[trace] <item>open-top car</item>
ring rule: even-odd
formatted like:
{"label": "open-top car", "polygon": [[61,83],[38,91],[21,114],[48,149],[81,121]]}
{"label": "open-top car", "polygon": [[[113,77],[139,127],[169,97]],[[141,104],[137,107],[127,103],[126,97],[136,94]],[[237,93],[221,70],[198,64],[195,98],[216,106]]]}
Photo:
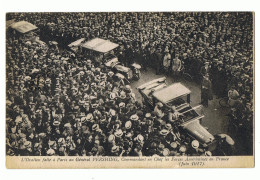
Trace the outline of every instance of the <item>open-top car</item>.
{"label": "open-top car", "polygon": [[111,57],[110,61],[106,62],[105,64],[106,66],[111,68],[112,69],[117,73],[121,73],[122,74],[129,80],[131,80],[133,77],[133,71],[129,68],[122,65],[120,63],[118,60],[118,58],[114,56],[115,57]]}
{"label": "open-top car", "polygon": [[22,36],[25,41],[29,41],[34,42],[43,46],[46,46],[46,43],[41,40],[40,41],[39,32],[39,28],[36,26],[26,21],[21,21],[17,22],[14,20],[13,20],[8,23],[8,28],[9,28],[15,31],[13,32],[17,32],[16,34],[20,36]]}
{"label": "open-top car", "polygon": [[116,56],[116,50],[119,46],[119,44],[114,43],[108,40],[106,40],[99,38],[95,38],[91,40],[87,41],[86,41],[85,37],[80,39],[68,45],[71,50],[76,53],[82,53],[81,55],[94,58],[94,62],[101,64],[105,64],[106,66],[111,68],[116,73],[118,73],[123,74],[128,81],[134,79],[138,80],[139,79],[140,79],[141,72],[140,71],[141,67],[140,65],[135,63],[130,66],[131,67],[126,67],[121,64]]}
{"label": "open-top car", "polygon": [[82,49],[83,53],[87,55],[96,58],[93,60],[99,63],[105,63],[110,60],[110,56],[113,55],[114,55],[114,51],[117,49],[119,45],[108,40],[106,40],[99,38],[94,38],[94,39],[87,41],[81,44]]}
{"label": "open-top car", "polygon": [[142,85],[137,88],[142,96],[143,98],[143,103],[152,109],[154,108],[157,102],[162,102],[169,110],[173,106],[175,106],[176,110],[182,117],[179,124],[180,129],[188,135],[193,138],[199,141],[202,145],[204,147],[211,151],[215,149],[217,145],[217,143],[213,135],[204,127],[200,123],[204,115],[197,110],[202,106],[192,107],[190,104],[190,97],[191,91],[181,83],[175,83],[171,85],[167,86],[165,77],[161,77],[163,78],[156,79]]}
{"label": "open-top car", "polygon": [[80,47],[85,41],[87,39],[84,38],[80,38],[82,39],[77,39],[79,40],[75,41],[68,45],[69,48],[75,53],[77,53]]}
{"label": "open-top car", "polygon": [[95,38],[91,40],[86,40],[85,38],[81,38],[69,44],[68,46],[70,50],[79,55],[85,56],[86,57],[90,57],[94,58],[93,60],[97,63],[105,63],[110,60],[112,54],[113,57],[114,55],[114,51],[119,45],[108,40],[106,40],[99,38]]}

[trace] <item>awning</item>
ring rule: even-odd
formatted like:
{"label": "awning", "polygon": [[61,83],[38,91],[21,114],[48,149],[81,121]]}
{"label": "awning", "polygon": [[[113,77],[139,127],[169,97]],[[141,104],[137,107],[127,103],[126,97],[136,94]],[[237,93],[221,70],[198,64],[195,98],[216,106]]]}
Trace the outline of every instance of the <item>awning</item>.
{"label": "awning", "polygon": [[174,99],[191,93],[191,91],[183,85],[180,83],[176,83],[160,90],[154,92],[153,95],[155,98],[164,103],[166,103]]}
{"label": "awning", "polygon": [[34,25],[28,22],[24,21],[19,21],[21,22],[14,23],[11,25],[11,29],[12,28],[16,30],[21,33],[23,33],[23,34],[36,29],[38,28]]}
{"label": "awning", "polygon": [[114,49],[119,46],[119,45],[108,40],[100,39],[101,38],[97,38],[93,39],[83,44],[82,47],[93,50],[98,52],[105,53],[110,51]]}

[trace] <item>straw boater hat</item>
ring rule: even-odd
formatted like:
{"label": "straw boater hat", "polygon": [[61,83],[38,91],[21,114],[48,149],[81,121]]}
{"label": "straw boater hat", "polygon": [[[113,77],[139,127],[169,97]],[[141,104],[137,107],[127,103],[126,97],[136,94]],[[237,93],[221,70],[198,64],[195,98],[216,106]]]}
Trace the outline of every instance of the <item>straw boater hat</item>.
{"label": "straw boater hat", "polygon": [[145,116],[146,118],[150,118],[151,117],[151,113],[146,113]]}
{"label": "straw boater hat", "polygon": [[97,131],[99,129],[99,125],[98,124],[94,124],[92,127],[93,132],[94,131]]}
{"label": "straw boater hat", "polygon": [[59,144],[61,144],[65,143],[65,139],[63,138],[59,138],[58,141]]}
{"label": "straw boater hat", "polygon": [[120,94],[120,98],[125,99],[126,97],[126,93],[123,91],[121,91]]}
{"label": "straw boater hat", "polygon": [[165,147],[165,145],[163,144],[159,144],[158,148],[161,150],[163,150]]}
{"label": "straw boater hat", "polygon": [[50,141],[49,140],[48,145],[51,147],[56,144],[56,141]]}
{"label": "straw boater hat", "polygon": [[169,156],[170,152],[171,151],[167,148],[164,148],[163,151],[163,156]]}
{"label": "straw boater hat", "polygon": [[109,73],[108,71],[108,76],[112,77],[114,74],[111,70]]}
{"label": "straw boater hat", "polygon": [[166,136],[167,134],[168,136],[169,131],[166,129],[164,129],[160,131],[160,135]]}
{"label": "straw boater hat", "polygon": [[91,60],[89,58],[86,62],[87,64],[91,64]]}
{"label": "straw boater hat", "polygon": [[185,145],[181,145],[183,146],[180,146],[179,150],[181,153],[185,153],[187,149]]}
{"label": "straw boater hat", "polygon": [[117,137],[121,137],[123,134],[122,130],[120,129],[118,130],[113,134]]}
{"label": "straw boater hat", "polygon": [[31,77],[30,76],[27,76],[23,79],[26,81],[32,80],[31,79]]}
{"label": "straw boater hat", "polygon": [[70,123],[66,123],[64,126],[64,127],[69,128],[71,127],[71,124]]}
{"label": "straw boater hat", "polygon": [[135,114],[131,116],[130,119],[131,120],[135,121],[139,119],[140,118],[136,115],[138,114]]}
{"label": "straw boater hat", "polygon": [[168,129],[166,130],[168,130],[172,129],[172,125],[169,123],[164,126]]}
{"label": "straw boater hat", "polygon": [[119,107],[125,107],[125,103],[124,102],[120,102],[119,105]]}
{"label": "straw boater hat", "polygon": [[36,149],[41,145],[39,143],[35,143],[34,146],[35,150]]}
{"label": "straw boater hat", "polygon": [[[84,105],[85,103],[85,101],[83,100],[79,100],[79,105]],[[83,115],[81,114],[85,112],[81,112],[80,115],[81,116]],[[84,115],[85,117],[85,114]]]}
{"label": "straw boater hat", "polygon": [[127,138],[128,136],[128,138],[132,137],[132,133],[130,132],[129,131],[126,135]]}
{"label": "straw boater hat", "polygon": [[39,137],[43,138],[46,137],[46,133],[41,133],[40,132]]}
{"label": "straw boater hat", "polygon": [[112,147],[111,152],[115,152],[119,151],[119,146],[116,146],[116,145]]}
{"label": "straw boater hat", "polygon": [[131,90],[131,89],[130,85],[126,85],[125,88],[129,90]]}
{"label": "straw boater hat", "polygon": [[54,121],[53,124],[53,126],[58,127],[59,127],[60,123],[59,121]]}
{"label": "straw boater hat", "polygon": [[87,113],[86,120],[89,121],[93,120],[93,116],[92,113],[89,113],[88,115]]}
{"label": "straw boater hat", "polygon": [[116,98],[116,94],[114,93],[110,93],[110,99],[112,99],[112,100]]}
{"label": "straw boater hat", "polygon": [[81,117],[80,121],[83,123],[85,123],[87,120],[87,118],[85,117]]}
{"label": "straw boater hat", "polygon": [[125,128],[128,129],[129,129],[133,126],[132,125],[131,121],[127,121],[125,124]]}
{"label": "straw boater hat", "polygon": [[205,151],[205,156],[212,156],[212,153],[209,151]]}
{"label": "straw boater hat", "polygon": [[175,142],[173,142],[170,144],[173,149],[177,148],[178,144]]}
{"label": "straw boater hat", "polygon": [[30,141],[26,141],[24,144],[25,147],[27,148],[31,147],[31,142]]}
{"label": "straw boater hat", "polygon": [[110,142],[110,143],[114,141],[115,139],[115,137],[112,133],[108,138],[108,142]]}
{"label": "straw boater hat", "polygon": [[47,152],[48,157],[49,156],[53,156],[55,153],[56,152],[52,149],[49,149]]}
{"label": "straw boater hat", "polygon": [[144,140],[144,138],[140,133],[137,137],[137,141],[139,142],[143,142]]}
{"label": "straw boater hat", "polygon": [[197,140],[193,140],[191,144],[192,144],[192,147],[196,149],[197,148],[199,147],[199,142]]}

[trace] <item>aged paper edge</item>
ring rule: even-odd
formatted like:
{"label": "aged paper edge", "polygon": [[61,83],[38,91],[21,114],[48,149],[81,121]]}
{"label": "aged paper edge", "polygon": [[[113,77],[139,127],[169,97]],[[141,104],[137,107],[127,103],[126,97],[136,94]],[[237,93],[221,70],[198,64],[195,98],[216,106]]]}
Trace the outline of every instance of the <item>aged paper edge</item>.
{"label": "aged paper edge", "polygon": [[6,168],[11,169],[85,169],[89,168],[93,169],[110,168],[117,168],[121,169],[128,168],[254,168],[254,156],[215,156],[209,157],[199,156],[163,157],[112,157],[106,156],[106,157],[70,156],[72,157],[50,156],[6,156]]}

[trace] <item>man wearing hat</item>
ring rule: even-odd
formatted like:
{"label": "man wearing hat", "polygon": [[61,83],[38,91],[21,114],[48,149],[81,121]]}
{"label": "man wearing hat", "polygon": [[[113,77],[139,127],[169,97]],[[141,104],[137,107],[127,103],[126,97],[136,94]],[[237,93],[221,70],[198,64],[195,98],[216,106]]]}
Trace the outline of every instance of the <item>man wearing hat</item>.
{"label": "man wearing hat", "polygon": [[199,148],[199,144],[200,145],[198,141],[197,140],[193,140],[191,143],[191,146],[188,146],[187,150],[187,154],[193,156],[198,156],[205,151],[202,150],[204,149]]}
{"label": "man wearing hat", "polygon": [[163,108],[163,104],[160,102],[158,102],[155,107],[154,110],[157,114],[158,116],[158,117],[162,118],[164,115]]}
{"label": "man wearing hat", "polygon": [[203,75],[204,77],[207,73],[208,75],[210,71],[209,62],[206,61],[204,66],[202,67],[201,68],[200,73],[203,79]]}
{"label": "man wearing hat", "polygon": [[49,156],[55,156],[56,154],[55,150],[54,150],[50,148],[51,149],[48,149],[46,153],[48,157]]}
{"label": "man wearing hat", "polygon": [[208,107],[208,100],[212,100],[213,98],[212,89],[212,85],[210,79],[209,81],[209,76],[207,73],[203,78],[201,86],[201,104],[206,107]]}
{"label": "man wearing hat", "polygon": [[229,102],[228,102],[231,107],[233,107],[236,103],[237,105],[238,97],[239,99],[239,94],[237,90],[235,90],[235,86],[231,86],[230,91],[229,89],[228,94]]}
{"label": "man wearing hat", "polygon": [[226,88],[226,80],[227,82],[226,74],[223,68],[223,63],[221,63],[223,62],[219,63],[217,71],[215,75],[214,74],[215,78],[215,87],[214,89],[216,93],[217,98],[220,98],[225,96]]}
{"label": "man wearing hat", "polygon": [[156,75],[158,75],[160,73],[162,66],[163,59],[161,51],[161,49],[162,48],[158,47],[155,54],[155,61]]}
{"label": "man wearing hat", "polygon": [[111,148],[110,155],[113,156],[119,156],[120,147],[116,145],[115,145]]}
{"label": "man wearing hat", "polygon": [[182,66],[182,62],[179,58],[179,56],[177,53],[176,56],[173,60],[172,65],[173,78],[176,80],[178,80],[179,76],[178,78],[179,75],[180,70],[181,71]]}
{"label": "man wearing hat", "polygon": [[170,71],[170,70],[171,66],[170,68],[172,61],[171,63],[172,59],[171,61],[171,55],[169,54],[169,50],[168,50],[164,52],[166,53],[165,54],[163,58],[163,66],[166,73],[166,75],[168,75]]}
{"label": "man wearing hat", "polygon": [[33,155],[36,156],[41,156],[42,154],[42,145],[39,143],[35,143],[33,147]]}

